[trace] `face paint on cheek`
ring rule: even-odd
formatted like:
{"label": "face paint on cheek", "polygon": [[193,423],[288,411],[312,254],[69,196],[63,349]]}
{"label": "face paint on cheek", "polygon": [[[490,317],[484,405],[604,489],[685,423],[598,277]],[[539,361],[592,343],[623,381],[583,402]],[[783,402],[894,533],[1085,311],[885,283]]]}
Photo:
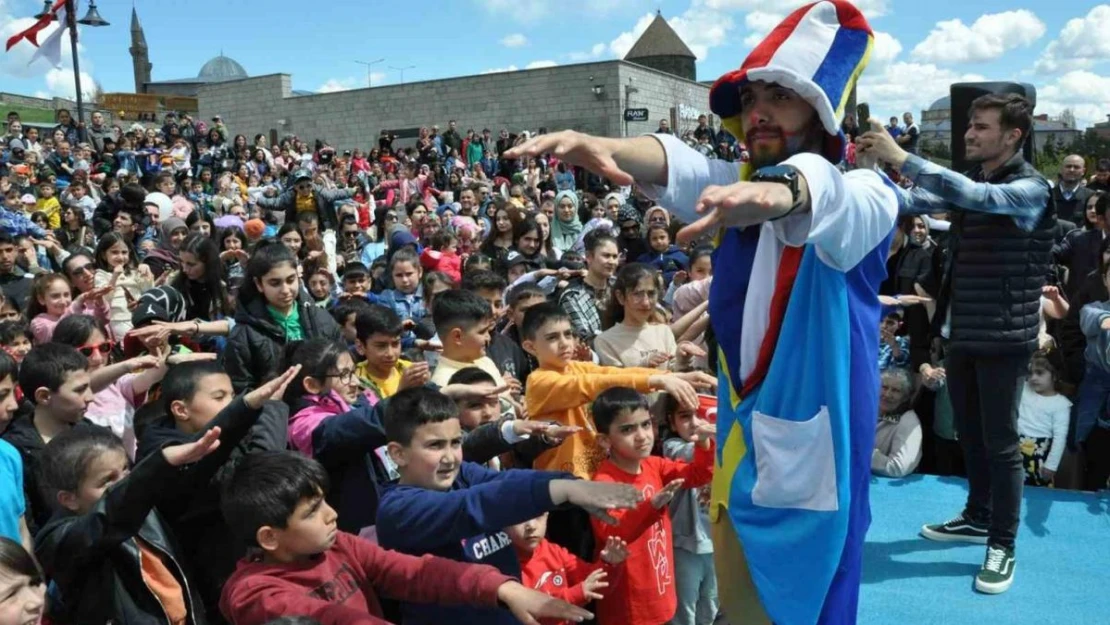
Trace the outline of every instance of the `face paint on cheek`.
{"label": "face paint on cheek", "polygon": [[784,140],[786,151],[788,155],[793,155],[802,152],[805,146],[806,134],[803,132],[795,132],[783,131],[782,133]]}

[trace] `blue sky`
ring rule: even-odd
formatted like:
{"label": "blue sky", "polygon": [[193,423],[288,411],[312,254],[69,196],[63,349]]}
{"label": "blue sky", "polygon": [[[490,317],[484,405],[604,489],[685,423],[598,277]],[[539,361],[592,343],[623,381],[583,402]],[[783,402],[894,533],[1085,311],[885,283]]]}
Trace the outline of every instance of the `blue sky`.
{"label": "blue sky", "polygon": [[[325,91],[366,86],[367,69],[354,61],[386,60],[373,66],[375,85],[399,82],[402,66],[406,82],[598,59],[620,58],[659,8],[699,57],[698,79],[711,79],[739,65],[750,46],[802,0],[430,0],[423,2],[310,2],[286,0],[135,0],[150,48],[154,80],[193,77],[204,62],[221,52],[239,61],[252,76],[280,72],[292,74],[295,89]],[[1082,124],[1105,120],[1110,111],[1110,4],[1089,0],[857,0],[876,32],[876,50],[860,89],[877,114],[917,111],[945,93],[951,81],[983,79],[1017,79],[1035,84],[1040,92],[1039,111],[1055,114],[1070,107]],[[121,0],[101,0],[99,10],[111,27],[82,29],[80,57],[83,71],[110,91],[133,91],[132,63],[128,52],[131,3]],[[57,70],[40,61],[28,67],[31,47],[22,44],[0,58],[0,90],[33,95],[73,95],[72,69]],[[6,37],[42,7],[39,0],[0,0],[0,36]],[[78,0],[82,16],[88,0]]]}

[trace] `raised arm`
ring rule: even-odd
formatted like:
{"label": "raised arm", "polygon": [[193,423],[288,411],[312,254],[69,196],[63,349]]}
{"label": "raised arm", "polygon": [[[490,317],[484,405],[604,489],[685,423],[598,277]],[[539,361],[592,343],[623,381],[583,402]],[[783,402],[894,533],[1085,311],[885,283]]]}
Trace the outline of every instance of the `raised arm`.
{"label": "raised arm", "polygon": [[1033,229],[1040,220],[1048,204],[1051,188],[1047,180],[1040,176],[1017,179],[1011,182],[996,184],[972,181],[970,178],[914,155],[908,155],[900,172],[914,181],[916,185],[942,199],[952,207],[966,211],[1011,216],[1020,227],[1028,231]]}

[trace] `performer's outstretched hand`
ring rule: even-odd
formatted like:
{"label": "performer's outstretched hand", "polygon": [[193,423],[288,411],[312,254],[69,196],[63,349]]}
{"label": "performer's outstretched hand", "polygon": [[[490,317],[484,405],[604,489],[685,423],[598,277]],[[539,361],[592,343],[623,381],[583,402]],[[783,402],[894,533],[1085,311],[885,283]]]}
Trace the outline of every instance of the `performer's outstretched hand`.
{"label": "performer's outstretched hand", "polygon": [[517,159],[523,157],[538,157],[544,154],[552,154],[560,160],[572,165],[582,167],[607,178],[620,185],[629,185],[633,183],[633,177],[617,165],[614,156],[620,145],[612,139],[592,136],[569,130],[552,133],[539,135],[507,151],[504,156],[509,159]]}
{"label": "performer's outstretched hand", "polygon": [[722,228],[747,226],[762,223],[782,216],[791,210],[794,201],[791,191],[786,185],[775,182],[740,182],[725,186],[711,185],[704,190],[695,206],[697,212],[705,216],[677,232],[678,245],[684,245],[704,235],[712,233]]}

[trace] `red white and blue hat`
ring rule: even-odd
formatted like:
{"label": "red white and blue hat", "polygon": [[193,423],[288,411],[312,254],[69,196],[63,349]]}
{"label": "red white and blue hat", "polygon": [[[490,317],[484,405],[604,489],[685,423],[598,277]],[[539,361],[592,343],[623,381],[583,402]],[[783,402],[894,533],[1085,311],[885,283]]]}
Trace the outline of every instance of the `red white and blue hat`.
{"label": "red white and blue hat", "polygon": [[823,0],[797,9],[772,31],[749,55],[740,68],[724,75],[715,82],[710,93],[710,108],[734,136],[743,140],[740,118],[740,88],[749,81],[776,83],[795,91],[815,108],[829,137],[823,155],[836,164],[842,159],[846,141],[839,128],[852,89],[869,60],[874,40],[870,26],[858,8],[846,0]]}

